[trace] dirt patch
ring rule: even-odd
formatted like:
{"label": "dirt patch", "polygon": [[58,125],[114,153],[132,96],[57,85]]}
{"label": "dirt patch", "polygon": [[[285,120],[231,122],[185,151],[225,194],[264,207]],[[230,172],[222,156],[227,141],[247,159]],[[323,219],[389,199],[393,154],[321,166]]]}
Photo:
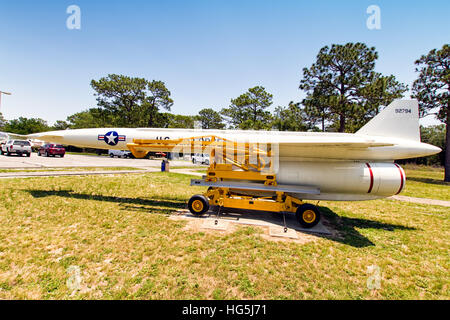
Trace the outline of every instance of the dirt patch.
{"label": "dirt patch", "polygon": [[303,244],[318,240],[321,237],[316,235],[294,230],[296,232],[298,239],[294,239],[285,237],[270,236],[269,231],[270,227],[279,227],[279,225],[273,225],[268,221],[264,219],[254,221],[254,223],[243,223],[226,215],[220,218],[225,220],[229,223],[225,230],[205,228],[205,223],[206,219],[215,219],[214,215],[198,217],[190,215],[189,211],[185,209],[180,210],[176,211],[170,216],[170,219],[177,220],[188,221],[183,230],[194,232],[201,232],[212,235],[223,234],[231,234],[235,232],[240,228],[248,226],[256,228],[260,231],[259,235],[265,240],[279,242],[291,242]]}

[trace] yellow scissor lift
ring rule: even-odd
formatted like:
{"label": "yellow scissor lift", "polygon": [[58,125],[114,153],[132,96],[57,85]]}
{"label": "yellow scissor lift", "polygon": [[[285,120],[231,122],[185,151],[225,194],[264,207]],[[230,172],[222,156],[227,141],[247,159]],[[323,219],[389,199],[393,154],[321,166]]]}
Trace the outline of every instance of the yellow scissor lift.
{"label": "yellow scissor lift", "polygon": [[201,179],[191,179],[191,185],[204,186],[210,187],[204,194],[191,196],[187,206],[193,215],[201,215],[207,212],[211,206],[239,209],[276,212],[295,212],[297,219],[302,226],[308,228],[315,226],[320,221],[320,212],[316,206],[304,202],[289,194],[317,194],[321,192],[316,188],[305,186],[277,185],[271,144],[265,144],[265,150],[259,148],[259,143],[238,143],[212,135],[195,137],[163,140],[157,139],[135,139],[127,145],[135,157],[141,158],[151,151],[190,153],[210,153],[210,162],[206,175]]}

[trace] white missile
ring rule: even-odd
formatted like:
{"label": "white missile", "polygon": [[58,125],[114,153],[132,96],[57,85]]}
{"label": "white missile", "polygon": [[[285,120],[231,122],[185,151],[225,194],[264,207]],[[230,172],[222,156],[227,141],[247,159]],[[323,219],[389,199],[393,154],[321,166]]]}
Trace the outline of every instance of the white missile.
{"label": "white missile", "polygon": [[[90,148],[127,150],[137,140],[163,140],[176,141],[180,139],[191,139],[195,137],[212,136],[219,137],[225,141],[256,146],[270,144],[277,161],[275,173],[279,184],[317,188],[321,191],[297,195],[302,199],[343,200],[367,200],[391,196],[403,190],[406,178],[403,169],[393,160],[421,157],[439,153],[442,149],[420,142],[418,102],[414,100],[395,100],[355,134],[341,133],[291,132],[233,130],[170,129],[152,128],[107,128],[81,129],[45,132],[33,134],[27,137],[55,143]],[[139,146],[135,146],[134,151],[139,151]]]}

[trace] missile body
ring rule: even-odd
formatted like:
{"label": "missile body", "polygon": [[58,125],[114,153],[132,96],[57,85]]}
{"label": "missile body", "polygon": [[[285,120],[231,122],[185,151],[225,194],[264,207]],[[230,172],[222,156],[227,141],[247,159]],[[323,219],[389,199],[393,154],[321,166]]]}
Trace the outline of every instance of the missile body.
{"label": "missile body", "polygon": [[276,161],[275,172],[279,184],[319,187],[320,194],[310,194],[296,195],[302,199],[329,200],[368,200],[391,196],[402,191],[406,181],[404,170],[397,164],[393,163],[393,159],[400,159],[430,155],[439,152],[440,148],[417,141],[386,137],[339,133],[312,133],[221,130],[169,129],[95,128],[45,132],[28,136],[50,142],[88,148],[128,150],[127,144],[132,143],[134,139],[144,139],[173,140],[185,138],[214,136],[233,141],[261,146],[265,144],[271,144],[273,152],[272,159]]}
{"label": "missile body", "polygon": [[[313,187],[321,191],[313,194],[299,194],[295,196],[301,199],[334,200],[367,200],[390,196],[401,192],[405,185],[406,179],[404,171],[394,160],[421,157],[438,153],[442,149],[420,142],[418,100],[395,100],[354,134],[342,133],[293,132],[261,131],[139,128],[104,128],[69,130],[38,133],[28,137],[61,144],[92,148],[125,150],[129,147],[136,155],[145,154],[150,149],[144,144],[134,143],[134,139],[147,140],[163,140],[178,141],[182,139],[193,141],[221,141],[223,145],[222,151],[214,149],[214,157],[224,159],[239,169],[237,158],[242,157],[242,149],[251,149],[260,156],[265,150],[270,159],[266,159],[266,163],[270,163],[270,170],[274,172],[278,184]],[[187,153],[207,153],[202,148],[202,143],[198,143],[198,151],[193,152],[189,143]],[[185,150],[174,151],[183,153]]]}
{"label": "missile body", "polygon": [[127,144],[132,143],[134,139],[156,139],[165,140],[188,139],[193,137],[214,136],[237,142],[263,145],[271,144],[276,151],[280,159],[297,160],[311,159],[315,161],[330,159],[340,160],[381,161],[421,157],[435,154],[441,152],[440,148],[418,141],[397,138],[393,137],[373,136],[343,133],[293,132],[236,130],[207,130],[185,129],[137,128],[95,128],[93,129],[84,129],[66,130],[45,132],[28,135],[29,138],[38,139],[43,141],[89,148],[127,150]]}

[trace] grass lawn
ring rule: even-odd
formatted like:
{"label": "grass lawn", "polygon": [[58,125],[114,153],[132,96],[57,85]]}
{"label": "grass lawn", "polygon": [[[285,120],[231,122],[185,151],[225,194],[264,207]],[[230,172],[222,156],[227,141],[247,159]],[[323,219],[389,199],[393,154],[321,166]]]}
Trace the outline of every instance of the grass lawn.
{"label": "grass lawn", "polygon": [[[380,200],[365,202],[320,202],[321,209],[328,225],[338,233],[332,237],[308,236],[310,240],[302,244],[294,242],[269,240],[261,236],[262,230],[256,227],[238,227],[234,232],[226,233],[185,229],[186,222],[169,219],[169,214],[184,206],[190,195],[204,191],[199,187],[188,187],[190,177],[182,174],[155,172],[140,176],[132,175],[11,179],[0,181],[0,299],[234,299],[238,298],[259,299],[449,299],[450,261],[449,250],[450,210],[446,207],[415,204],[391,200]],[[374,275],[379,271],[381,280],[378,289],[369,289],[367,284],[373,284]],[[423,186],[449,190],[447,186],[424,182]]]}
{"label": "grass lawn", "polygon": [[423,166],[418,166],[406,165],[404,168],[407,179],[405,187],[401,195],[414,197],[427,198],[450,201],[450,183],[443,181],[444,177],[443,169]]}

